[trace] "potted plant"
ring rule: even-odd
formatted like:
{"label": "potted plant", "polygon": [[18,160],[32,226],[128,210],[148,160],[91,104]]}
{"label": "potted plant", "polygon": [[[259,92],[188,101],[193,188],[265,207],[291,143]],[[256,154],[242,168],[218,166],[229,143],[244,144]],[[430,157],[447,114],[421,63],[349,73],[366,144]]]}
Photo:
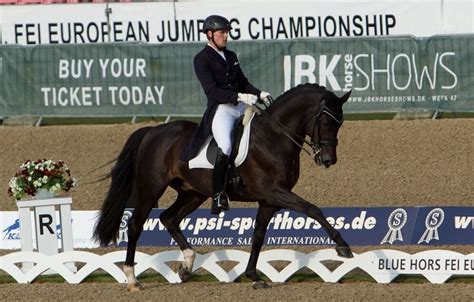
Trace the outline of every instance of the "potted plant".
{"label": "potted plant", "polygon": [[67,192],[72,188],[77,186],[77,180],[73,178],[67,165],[61,160],[56,161],[43,159],[34,161],[28,160],[20,165],[20,169],[9,182],[8,195],[15,198],[17,200],[23,199],[26,195],[39,199],[50,198],[58,195],[62,192]]}
{"label": "potted plant", "polygon": [[[61,251],[73,251],[73,241],[71,215],[72,198],[68,197],[55,198],[63,192],[67,192],[77,185],[77,180],[73,178],[67,165],[61,160],[57,161],[41,159],[34,161],[28,160],[20,165],[20,169],[9,182],[8,195],[15,198],[19,213],[20,225],[20,237],[22,251],[33,251],[36,244],[37,252],[49,255],[57,254],[59,250],[58,240],[61,240]],[[25,262],[21,265],[24,271],[28,271],[33,267],[33,263]],[[74,263],[65,263],[75,273],[76,268]],[[49,269],[45,274],[54,273]],[[33,221],[30,220],[33,213]]]}

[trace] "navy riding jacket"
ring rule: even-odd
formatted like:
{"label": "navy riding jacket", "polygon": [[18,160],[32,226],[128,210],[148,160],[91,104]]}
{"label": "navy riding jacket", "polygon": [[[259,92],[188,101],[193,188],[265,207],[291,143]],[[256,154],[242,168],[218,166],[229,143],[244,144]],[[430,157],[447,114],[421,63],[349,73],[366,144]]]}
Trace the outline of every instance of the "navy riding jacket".
{"label": "navy riding jacket", "polygon": [[229,103],[235,105],[237,104],[237,97],[238,93],[250,93],[259,96],[261,91],[250,84],[242,71],[236,54],[232,51],[224,49],[225,60],[210,46],[208,45],[198,53],[194,59],[194,69],[207,97],[207,108],[200,123],[192,135],[191,139],[185,147],[180,157],[181,160],[188,161],[197,155],[200,149],[211,132],[212,121],[214,117],[218,105]]}

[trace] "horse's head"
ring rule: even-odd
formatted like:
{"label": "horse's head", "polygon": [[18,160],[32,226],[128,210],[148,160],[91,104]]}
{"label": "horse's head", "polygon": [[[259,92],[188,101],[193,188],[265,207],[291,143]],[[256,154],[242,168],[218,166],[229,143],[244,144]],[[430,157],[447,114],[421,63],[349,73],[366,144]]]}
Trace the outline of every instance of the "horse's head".
{"label": "horse's head", "polygon": [[327,168],[331,165],[334,165],[337,161],[336,149],[338,142],[337,135],[339,129],[343,122],[343,114],[342,107],[349,97],[352,91],[350,91],[340,98],[331,93],[327,94],[326,98],[321,101],[313,120],[312,134],[310,133],[312,142],[312,146],[315,153],[314,159],[317,165],[323,166]]}

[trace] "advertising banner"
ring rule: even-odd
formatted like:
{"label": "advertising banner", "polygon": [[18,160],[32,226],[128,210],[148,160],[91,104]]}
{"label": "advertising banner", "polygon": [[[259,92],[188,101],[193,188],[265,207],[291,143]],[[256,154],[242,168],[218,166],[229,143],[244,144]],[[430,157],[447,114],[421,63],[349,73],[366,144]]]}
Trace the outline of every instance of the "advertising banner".
{"label": "advertising banner", "polygon": [[[329,223],[338,230],[349,245],[417,245],[474,244],[474,238],[472,234],[474,227],[474,208],[465,208],[447,207],[433,208],[429,207],[389,208],[369,207],[371,208],[326,208],[322,209]],[[199,209],[183,220],[179,227],[192,245],[231,246],[251,245],[256,213],[256,209],[243,208],[221,213],[219,217],[211,216],[208,209]],[[272,246],[311,245],[334,245],[332,241],[318,222],[311,218],[291,211],[283,210],[274,215],[268,226],[264,244]],[[138,243],[144,245],[172,246],[176,244],[167,233],[159,220],[160,210],[155,208],[144,225],[144,230]],[[124,213],[123,223],[117,243],[120,247],[127,244],[127,227],[125,222],[133,212],[129,210]]]}
{"label": "advertising banner", "polygon": [[[398,1],[394,0],[374,1],[299,1],[213,1],[209,4],[204,1],[133,3],[98,3],[74,5],[63,4],[47,5],[24,5],[0,6],[0,44],[19,44],[26,45],[49,44],[71,44],[117,42],[141,42],[148,43],[205,41],[205,36],[200,32],[204,19],[211,13],[226,16],[230,21],[233,28],[230,36],[232,40],[280,40],[302,38],[335,37],[377,37],[403,35],[426,37],[443,34],[473,34],[473,2],[468,0],[452,0],[448,1],[436,0]],[[429,22],[419,22],[421,10]]]}
{"label": "advertising banner", "polygon": [[197,52],[203,45],[191,45],[180,47],[171,44],[151,47],[136,44],[130,45],[100,45],[96,45],[28,47],[12,46],[0,48],[0,56],[3,62],[0,77],[2,89],[0,91],[0,115],[8,116],[26,114],[46,116],[129,116],[198,115],[206,104],[198,99],[199,84],[194,78],[192,67],[192,54]]}
{"label": "advertising banner", "polygon": [[[429,109],[447,111],[474,111],[474,90],[473,85],[474,61],[470,59],[470,49],[474,48],[474,35],[417,39],[410,37],[372,38],[327,38],[278,41],[234,42],[230,47],[237,53],[245,74],[254,85],[276,96],[302,83],[318,83],[339,95],[352,89],[351,99],[344,107],[345,113],[364,112],[391,112],[409,109]],[[110,117],[115,116],[201,116],[204,111],[206,102],[204,94],[194,73],[192,61],[195,55],[205,44],[201,43],[169,43],[158,45],[132,44],[120,44],[16,46],[0,46],[0,116],[9,116],[29,114],[44,116]]]}
{"label": "advertising banner", "polygon": [[[360,246],[427,245],[474,245],[474,207],[368,207],[366,208],[323,208],[322,210],[330,224],[339,231],[349,245]],[[209,209],[198,209],[183,220],[179,228],[193,246],[248,246],[252,244],[252,235],[254,228],[256,213],[256,208],[234,208],[230,211],[221,213],[219,216],[211,215]],[[268,226],[264,244],[270,246],[326,246],[334,244],[318,222],[313,219],[291,211],[283,210],[274,215]],[[138,242],[139,246],[153,246],[176,247],[176,242],[172,239],[159,219],[163,209],[153,209],[144,225],[144,229]],[[89,248],[98,247],[98,243],[92,240],[92,234],[98,211],[72,211],[74,248]],[[1,233],[0,248],[7,249],[20,248],[18,212],[0,212],[0,229]],[[127,228],[128,221],[133,213],[133,209],[126,209],[124,213],[115,245],[126,246],[128,241]]]}

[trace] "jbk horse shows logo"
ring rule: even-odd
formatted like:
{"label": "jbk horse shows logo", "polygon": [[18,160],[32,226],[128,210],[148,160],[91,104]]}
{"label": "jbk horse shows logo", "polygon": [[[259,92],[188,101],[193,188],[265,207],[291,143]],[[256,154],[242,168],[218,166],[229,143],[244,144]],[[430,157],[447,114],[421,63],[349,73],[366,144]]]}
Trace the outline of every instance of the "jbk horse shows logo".
{"label": "jbk horse shows logo", "polygon": [[14,223],[9,226],[2,231],[2,236],[4,240],[19,240],[20,238],[20,224],[19,219],[16,219]]}

